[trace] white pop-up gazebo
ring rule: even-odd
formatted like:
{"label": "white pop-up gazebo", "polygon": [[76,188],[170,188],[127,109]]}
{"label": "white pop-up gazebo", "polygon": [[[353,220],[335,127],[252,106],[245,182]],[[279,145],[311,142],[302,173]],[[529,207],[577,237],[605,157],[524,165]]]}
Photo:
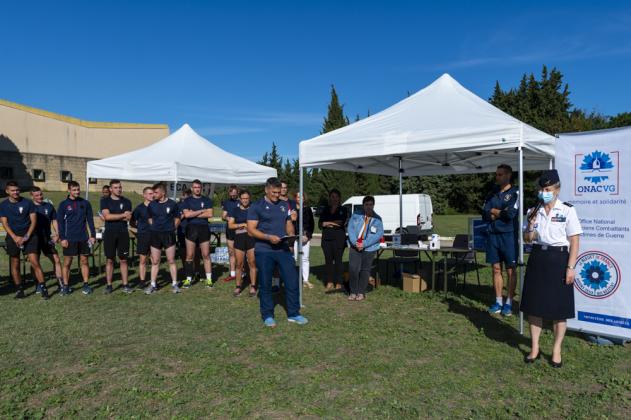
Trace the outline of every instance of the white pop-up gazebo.
{"label": "white pop-up gazebo", "polygon": [[253,162],[223,150],[195,132],[188,124],[184,124],[181,128],[163,139],[147,147],[104,159],[87,162],[87,178],[114,178],[126,180],[149,181],[170,181],[175,182],[199,180],[206,183],[221,184],[228,184],[237,183],[241,185],[264,184],[267,178],[277,176],[276,170]]}
{"label": "white pop-up gazebo", "polygon": [[[444,74],[430,85],[387,109],[343,128],[300,142],[300,191],[303,191],[303,169],[320,168],[388,175],[399,176],[399,192],[402,196],[402,176],[479,173],[493,172],[500,163],[514,163],[519,170],[520,208],[523,208],[523,169],[547,169],[551,167],[554,154],[554,137],[532,127],[505,113],[466,89],[448,74]],[[520,249],[520,267],[523,262],[523,243]],[[400,200],[400,226],[402,230],[402,204]],[[520,210],[520,225],[523,225],[523,214]]]}

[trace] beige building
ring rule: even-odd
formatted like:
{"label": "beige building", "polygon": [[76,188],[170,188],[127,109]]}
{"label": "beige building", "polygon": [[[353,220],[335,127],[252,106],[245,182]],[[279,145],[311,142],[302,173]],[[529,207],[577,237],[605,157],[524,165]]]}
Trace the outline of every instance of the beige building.
{"label": "beige building", "polygon": [[[147,146],[169,135],[169,127],[164,124],[149,124],[98,122],[86,121],[26,106],[0,99],[0,185],[3,192],[6,181],[13,179],[17,181],[23,189],[35,185],[49,191],[65,191],[67,181],[75,180],[85,187],[87,161],[113,156]],[[91,179],[90,190],[96,190],[109,181]],[[142,185],[125,182],[125,190],[141,190]]]}

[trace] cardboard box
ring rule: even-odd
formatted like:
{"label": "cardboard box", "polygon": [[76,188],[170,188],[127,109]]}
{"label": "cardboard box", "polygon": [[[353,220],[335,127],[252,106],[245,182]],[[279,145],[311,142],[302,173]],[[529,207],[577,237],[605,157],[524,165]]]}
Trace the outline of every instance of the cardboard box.
{"label": "cardboard box", "polygon": [[427,290],[427,285],[426,281],[416,274],[403,273],[403,290],[410,293],[419,293]]}

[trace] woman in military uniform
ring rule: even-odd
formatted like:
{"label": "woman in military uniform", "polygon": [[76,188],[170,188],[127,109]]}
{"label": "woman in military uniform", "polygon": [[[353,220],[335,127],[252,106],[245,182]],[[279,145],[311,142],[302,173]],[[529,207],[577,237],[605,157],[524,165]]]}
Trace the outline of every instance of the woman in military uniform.
{"label": "woman in military uniform", "polygon": [[562,367],[561,347],[567,326],[566,320],[575,316],[573,283],[575,276],[575,267],[579,246],[579,235],[583,233],[575,210],[570,203],[561,202],[558,198],[560,190],[560,180],[556,170],[550,170],[543,173],[539,180],[539,201],[536,207],[528,211],[527,226],[524,236],[525,242],[534,243],[526,269],[521,306],[521,310],[528,315],[532,344],[531,352],[525,358],[525,363],[531,363],[540,357],[539,340],[544,319],[553,321],[554,339],[551,361],[553,367],[558,368]]}

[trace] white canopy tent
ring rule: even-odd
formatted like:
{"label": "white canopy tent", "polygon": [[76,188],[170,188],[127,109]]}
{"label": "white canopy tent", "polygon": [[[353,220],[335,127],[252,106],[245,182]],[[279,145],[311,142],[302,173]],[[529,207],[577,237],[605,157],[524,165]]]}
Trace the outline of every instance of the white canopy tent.
{"label": "white canopy tent", "polygon": [[228,184],[237,183],[241,185],[263,184],[267,178],[277,176],[276,170],[253,162],[233,154],[226,152],[195,132],[188,124],[184,124],[181,128],[160,141],[141,149],[108,158],[88,162],[86,177],[91,178],[114,178],[126,180],[149,181],[172,181],[176,183],[182,181],[191,181],[198,179],[205,183],[222,184]]}
{"label": "white canopy tent", "polygon": [[[430,85],[411,96],[376,114],[347,126],[300,143],[300,191],[303,191],[303,169],[320,168],[399,176],[399,191],[402,196],[402,176],[479,173],[494,172],[498,164],[516,162],[519,172],[520,208],[523,208],[523,171],[525,166],[529,169],[549,169],[554,155],[554,137],[538,130],[505,113],[466,89],[448,74],[444,74]],[[523,264],[523,245],[520,252],[520,264]],[[524,215],[520,210],[520,226]],[[399,221],[402,226],[402,208]]]}

